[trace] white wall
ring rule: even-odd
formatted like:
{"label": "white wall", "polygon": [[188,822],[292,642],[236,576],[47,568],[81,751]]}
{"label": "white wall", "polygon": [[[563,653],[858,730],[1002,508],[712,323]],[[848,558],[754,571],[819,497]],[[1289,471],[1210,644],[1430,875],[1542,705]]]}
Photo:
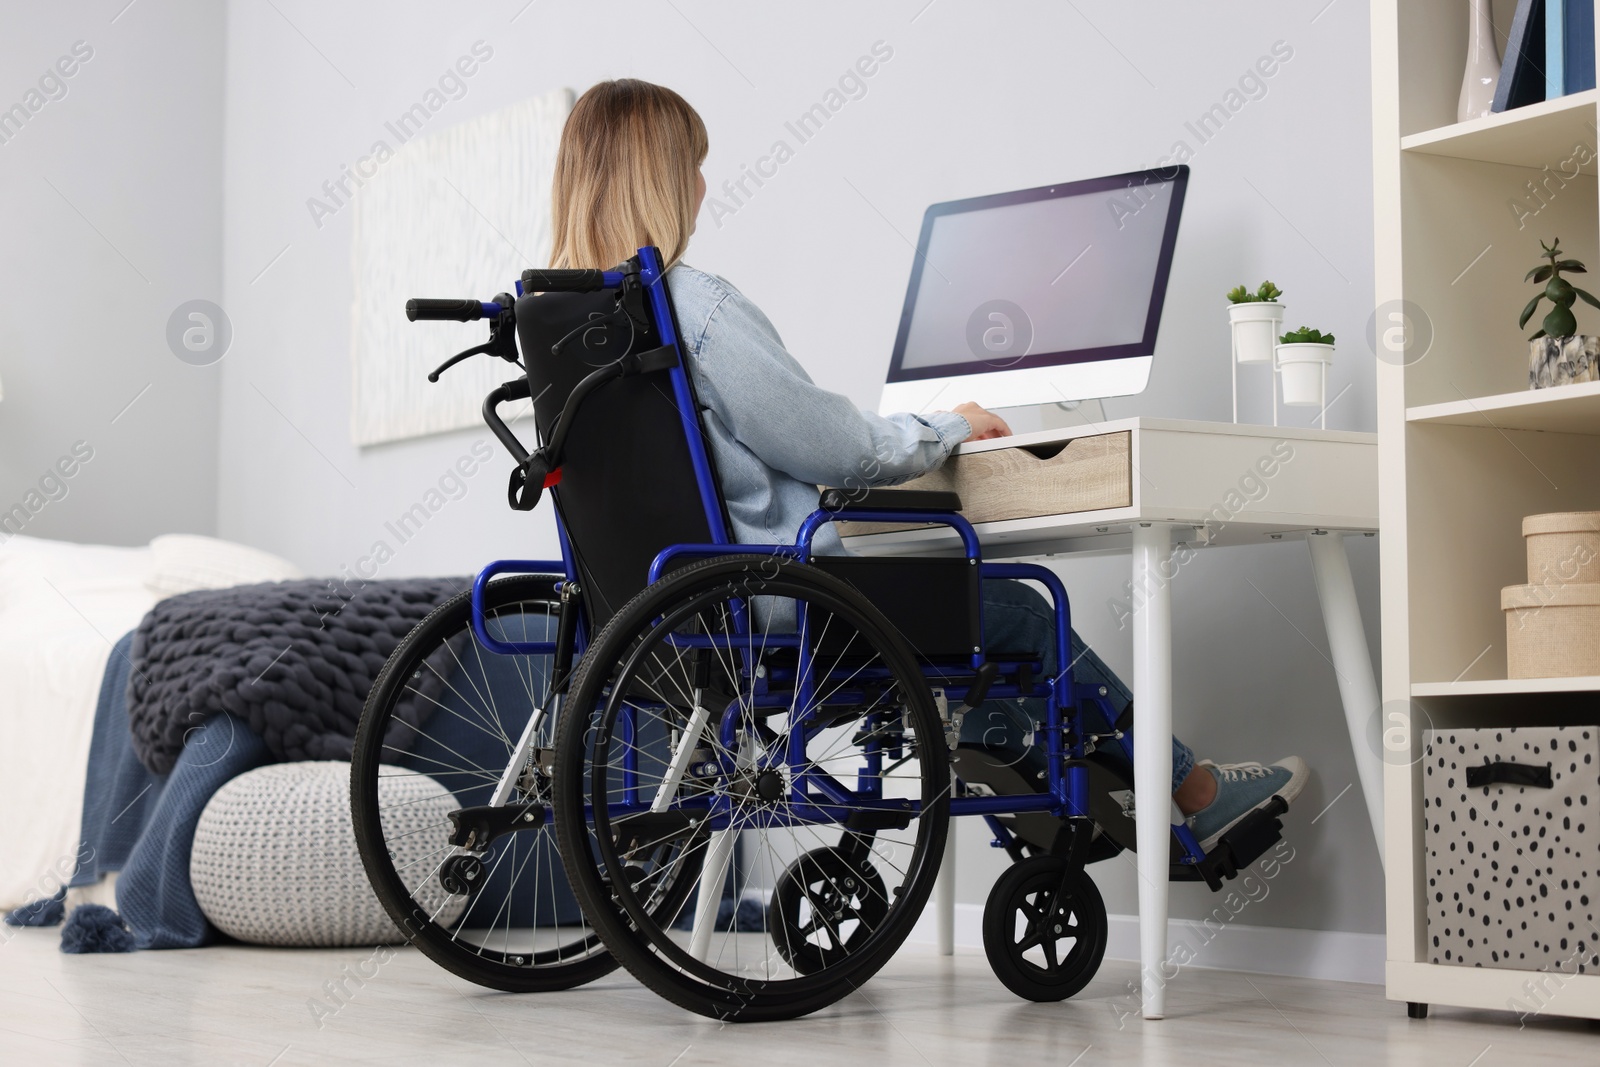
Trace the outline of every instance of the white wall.
{"label": "white wall", "polygon": [[[719,225],[704,214],[689,259],[731,279],[762,305],[818,381],[871,405],[882,380],[921,214],[926,203],[1151,165],[1186,140],[1194,170],[1152,384],[1143,396],[1110,402],[1109,413],[1228,419],[1228,347],[1222,292],[1269,276],[1287,290],[1291,318],[1339,335],[1330,427],[1373,428],[1372,358],[1362,339],[1372,295],[1368,59],[1364,4],[1256,4],[1118,3],[963,5],[950,2],[765,6],[696,2],[623,8],[508,2],[457,8],[406,2],[374,7],[281,0],[228,8],[223,296],[237,335],[221,374],[219,532],[286,555],[318,573],[356,565],[381,538],[397,551],[382,573],[467,572],[487,559],[552,551],[548,517],[512,514],[502,500],[508,461],[498,458],[408,544],[396,546],[382,523],[410,507],[482,433],[461,433],[360,451],[349,444],[350,211],[315,226],[304,203],[480,37],[495,51],[448,114],[458,121],[552,88],[632,75],[675,86],[705,115],[713,143],[705,171],[713,192],[785,137],[795,156]],[[1306,755],[1318,773],[1289,822],[1298,856],[1241,922],[1363,932],[1382,930],[1381,875],[1357,786],[1312,826],[1309,820],[1356,779],[1303,545],[1203,552],[1177,584],[1177,725],[1207,756],[1226,759]],[[1113,556],[1064,563],[1080,629],[1115,668],[1128,669],[1129,640],[1104,605],[1119,594],[1125,565]],[[813,140],[797,146],[783,124],[809,108],[878,40],[894,55]],[[1204,145],[1187,128],[1281,40],[1294,56]],[[998,864],[969,823],[962,852],[961,899],[981,902]],[[1360,541],[1352,549],[1371,634],[1376,637],[1376,551]],[[1133,910],[1132,867],[1113,861],[1100,872],[1112,911]],[[1216,903],[1204,889],[1176,888],[1174,915],[1201,916]],[[1266,419],[1265,379],[1249,377],[1246,418]],[[460,295],[492,294],[510,278],[462,279]],[[435,327],[443,356],[476,329]]]}
{"label": "white wall", "polygon": [[0,116],[0,386],[0,541],[13,534],[136,545],[163,531],[212,532],[216,521],[217,366],[197,367],[176,359],[166,343],[167,317],[189,299],[220,299],[223,9],[200,1],[144,3],[117,16],[125,0],[91,4],[17,6],[7,12],[0,33],[0,109],[32,106],[26,118]]}

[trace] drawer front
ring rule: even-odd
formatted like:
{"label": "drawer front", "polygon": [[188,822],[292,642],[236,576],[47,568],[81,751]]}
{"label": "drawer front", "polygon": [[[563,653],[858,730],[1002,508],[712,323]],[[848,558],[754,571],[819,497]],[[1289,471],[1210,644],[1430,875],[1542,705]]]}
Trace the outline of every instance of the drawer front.
{"label": "drawer front", "polygon": [[[963,517],[974,523],[1067,514],[1132,506],[1131,432],[1122,431],[1076,438],[1047,446],[1025,446],[954,455],[939,469],[904,484],[905,489],[954,490],[961,497]],[[839,525],[842,535],[858,535],[905,528],[885,524],[848,523]]]}
{"label": "drawer front", "polygon": [[1433,963],[1569,973],[1600,973],[1600,866],[1600,730],[1593,726],[1427,730],[1424,762],[1423,807],[1425,822],[1429,956]]}

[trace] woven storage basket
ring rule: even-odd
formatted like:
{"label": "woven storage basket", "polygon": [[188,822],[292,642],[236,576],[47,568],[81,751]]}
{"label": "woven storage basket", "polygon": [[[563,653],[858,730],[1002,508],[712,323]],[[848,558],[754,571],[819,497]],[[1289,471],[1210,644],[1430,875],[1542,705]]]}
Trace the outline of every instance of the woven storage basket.
{"label": "woven storage basket", "polygon": [[1526,517],[1523,521],[1523,534],[1526,540],[1529,582],[1537,584],[1600,583],[1600,511],[1539,514]]}
{"label": "woven storage basket", "polygon": [[1508,667],[1508,678],[1566,677],[1600,675],[1600,583],[1548,583],[1505,587],[1502,591],[1502,608],[1506,615]]}

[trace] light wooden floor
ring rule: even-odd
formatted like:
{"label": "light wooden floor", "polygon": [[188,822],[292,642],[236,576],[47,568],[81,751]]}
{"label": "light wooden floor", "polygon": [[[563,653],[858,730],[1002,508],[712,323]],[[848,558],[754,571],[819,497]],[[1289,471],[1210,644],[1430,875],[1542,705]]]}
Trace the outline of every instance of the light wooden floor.
{"label": "light wooden floor", "polygon": [[863,990],[823,1013],[789,1023],[721,1027],[661,1002],[622,973],[570,993],[520,997],[488,992],[451,977],[411,950],[400,951],[335,1014],[318,1021],[307,1003],[372,956],[372,950],[314,951],[224,948],[109,956],[63,956],[54,930],[4,931],[15,936],[0,946],[0,1064],[252,1064],[258,1067],[353,1061],[429,1067],[556,1063],[677,1065],[872,1064],[1000,1064],[1011,1067],[1117,1064],[1341,1065],[1432,1064],[1460,1067],[1536,1063],[1600,1064],[1600,1032],[1584,1022],[1541,1018],[1520,1029],[1513,1015],[1438,1009],[1427,1021],[1411,1022],[1377,987],[1198,970],[1183,972],[1170,987],[1168,1019],[1142,1023],[1128,989],[1137,969],[1132,963],[1108,962],[1087,990],[1063,1005],[1033,1005],[1015,999],[998,984],[979,953],[943,959],[912,946]]}

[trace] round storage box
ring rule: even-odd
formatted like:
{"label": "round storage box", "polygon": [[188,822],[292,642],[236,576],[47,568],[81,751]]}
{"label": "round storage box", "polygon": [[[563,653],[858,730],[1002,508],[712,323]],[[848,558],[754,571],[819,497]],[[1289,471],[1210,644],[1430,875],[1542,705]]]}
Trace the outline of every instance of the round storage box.
{"label": "round storage box", "polygon": [[[269,765],[243,774],[222,785],[206,806],[196,826],[190,864],[192,886],[201,911],[218,929],[242,941],[275,946],[331,947],[396,943],[404,939],[378,901],[363,870],[351,823],[349,763],[310,761]],[[401,871],[446,847],[448,812],[458,807],[451,794],[432,778],[396,767],[378,781],[385,812],[404,821],[389,833]],[[450,900],[435,880],[431,886],[437,900],[418,899],[431,910],[443,906],[437,921],[446,926],[458,918],[468,898]]]}
{"label": "round storage box", "polygon": [[1600,675],[1600,583],[1548,583],[1504,587],[1502,591],[1502,607],[1506,615],[1508,670],[1509,679]]}
{"label": "round storage box", "polygon": [[1535,584],[1600,583],[1600,511],[1539,514],[1526,517],[1523,521],[1523,534],[1526,540],[1529,582]]}

